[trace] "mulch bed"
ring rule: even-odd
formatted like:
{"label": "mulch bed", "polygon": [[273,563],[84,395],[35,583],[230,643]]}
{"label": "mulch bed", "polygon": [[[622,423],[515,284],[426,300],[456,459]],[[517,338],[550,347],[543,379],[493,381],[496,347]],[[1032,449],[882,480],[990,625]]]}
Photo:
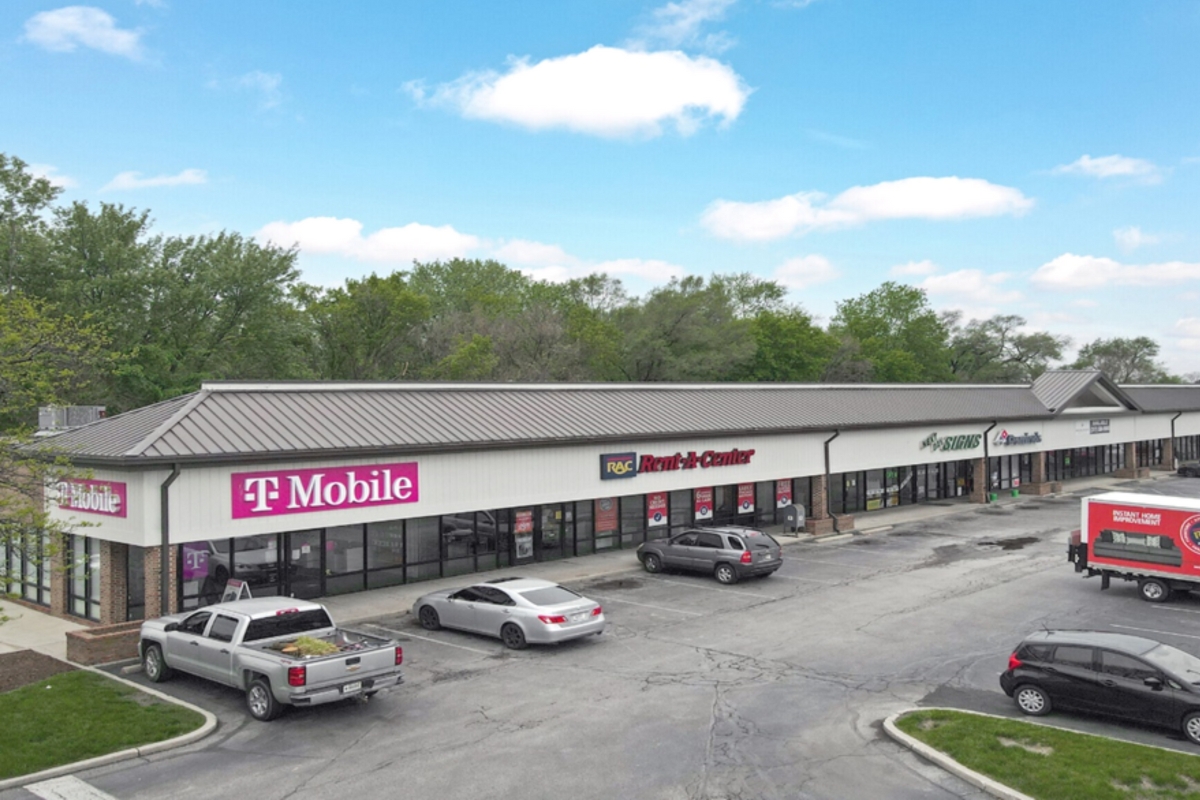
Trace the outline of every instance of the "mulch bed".
{"label": "mulch bed", "polygon": [[22,650],[8,653],[0,653],[0,693],[7,692],[61,673],[76,670],[71,664],[31,650]]}

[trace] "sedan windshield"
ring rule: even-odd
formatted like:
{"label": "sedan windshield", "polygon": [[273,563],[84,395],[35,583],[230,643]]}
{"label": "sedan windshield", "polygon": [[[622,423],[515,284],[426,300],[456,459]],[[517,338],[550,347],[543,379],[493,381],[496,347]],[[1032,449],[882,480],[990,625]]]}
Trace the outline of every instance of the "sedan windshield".
{"label": "sedan windshield", "polygon": [[552,586],[523,592],[519,594],[531,603],[538,606],[552,606],[581,599],[581,596],[561,586]]}
{"label": "sedan windshield", "polygon": [[1194,684],[1200,683],[1200,659],[1185,652],[1164,644],[1160,644],[1146,653],[1142,657],[1154,664]]}

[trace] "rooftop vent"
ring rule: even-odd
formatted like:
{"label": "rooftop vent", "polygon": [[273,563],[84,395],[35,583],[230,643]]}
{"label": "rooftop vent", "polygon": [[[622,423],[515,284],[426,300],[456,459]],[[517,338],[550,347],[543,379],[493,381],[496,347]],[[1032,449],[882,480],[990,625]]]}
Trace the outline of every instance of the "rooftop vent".
{"label": "rooftop vent", "polygon": [[88,406],[53,406],[39,407],[38,418],[39,433],[44,434],[59,432],[79,427],[106,418],[105,406],[90,405]]}

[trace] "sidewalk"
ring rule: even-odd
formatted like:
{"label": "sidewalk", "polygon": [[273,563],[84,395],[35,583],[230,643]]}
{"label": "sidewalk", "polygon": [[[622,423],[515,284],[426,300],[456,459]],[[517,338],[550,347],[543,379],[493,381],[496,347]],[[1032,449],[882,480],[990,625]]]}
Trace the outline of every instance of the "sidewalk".
{"label": "sidewalk", "polygon": [[87,626],[0,599],[0,616],[9,618],[0,625],[0,653],[4,653],[30,649],[66,662],[66,632],[83,629]]}

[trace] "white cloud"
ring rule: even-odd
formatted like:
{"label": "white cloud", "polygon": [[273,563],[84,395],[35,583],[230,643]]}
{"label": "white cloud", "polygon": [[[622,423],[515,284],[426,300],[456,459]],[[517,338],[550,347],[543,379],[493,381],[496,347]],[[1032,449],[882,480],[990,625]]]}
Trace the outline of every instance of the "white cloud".
{"label": "white cloud", "polygon": [[282,77],[279,73],[270,73],[258,70],[254,70],[237,78],[234,84],[240,89],[256,93],[259,97],[259,107],[264,110],[277,107],[281,104],[283,98],[281,89]]}
{"label": "white cloud", "polygon": [[1070,301],[1070,306],[1085,308],[1093,308],[1099,305],[1098,301],[1084,298],[1085,299],[1078,299]]}
{"label": "white cloud", "polygon": [[1177,261],[1140,265],[1126,265],[1109,258],[1079,255],[1066,253],[1037,268],[1031,279],[1034,284],[1051,289],[1090,289],[1108,284],[1136,286],[1159,286],[1177,284],[1200,279],[1200,263],[1190,263]]}
{"label": "white cloud", "polygon": [[27,167],[29,173],[37,177],[46,179],[53,186],[64,189],[74,187],[78,185],[77,181],[69,176],[58,174],[58,170],[56,166],[45,164],[29,164]]}
{"label": "white cloud", "polygon": [[788,259],[773,271],[772,279],[791,290],[801,290],[820,283],[825,283],[835,279],[840,276],[840,272],[823,256],[815,254]]}
{"label": "white cloud", "polygon": [[939,266],[930,260],[927,259],[919,261],[912,261],[892,266],[889,271],[889,275],[898,277],[932,275],[939,271]]}
{"label": "white cloud", "polygon": [[1123,252],[1130,252],[1139,247],[1160,242],[1160,236],[1146,233],[1136,226],[1129,226],[1113,230],[1113,236],[1118,246]]}
{"label": "white cloud", "polygon": [[1200,318],[1196,317],[1188,317],[1177,320],[1174,326],[1175,335],[1197,339],[1200,339]]}
{"label": "white cloud", "polygon": [[729,67],[708,57],[692,57],[679,51],[640,52],[598,45],[585,52],[531,63],[528,59],[513,59],[503,75],[494,71],[467,74],[458,80],[439,86],[430,95],[416,82],[404,86],[418,102],[450,107],[468,118],[515,124],[533,130],[562,129],[605,137],[660,136],[664,124],[672,124],[683,136],[693,132],[708,118],[727,124],[739,116],[749,93],[739,76]]}
{"label": "white cloud", "polygon": [[1058,166],[1051,170],[1052,174],[1080,175],[1104,179],[1115,177],[1131,177],[1151,181],[1161,180],[1161,176],[1157,166],[1146,160],[1116,155],[1093,158],[1085,154],[1072,163]]}
{"label": "white cloud", "polygon": [[207,174],[204,169],[186,169],[175,175],[161,175],[143,178],[140,172],[130,171],[119,173],[99,191],[134,190],[148,188],[207,184]]}
{"label": "white cloud", "polygon": [[521,239],[515,239],[503,243],[492,251],[492,257],[507,264],[547,267],[574,266],[580,263],[579,259],[566,253],[560,246]]}
{"label": "white cloud", "polygon": [[773,200],[754,202],[714,201],[704,213],[701,221],[711,233],[722,238],[749,241],[765,241],[816,230],[851,226],[884,219],[915,219],[942,220],[1024,214],[1035,202],[1014,188],[997,185],[981,179],[950,177],[914,177],[866,186],[851,187],[824,204],[824,195],[814,192],[803,192]]}
{"label": "white cloud", "polygon": [[644,49],[647,40],[665,45],[670,48],[685,46],[699,47],[709,52],[722,52],[733,45],[733,40],[724,32],[701,35],[701,29],[707,23],[723,19],[725,11],[738,0],[680,0],[680,2],[669,2],[653,11],[654,23],[639,29],[643,39],[632,43],[637,49]]}
{"label": "white cloud", "polygon": [[362,235],[363,224],[357,220],[328,217],[311,217],[295,222],[276,221],[266,225],[255,234],[259,240],[285,247],[296,246],[303,252],[315,254],[335,254],[366,262],[408,265],[414,260],[425,261],[461,257],[480,247],[481,242],[477,237],[459,232],[449,225],[435,227],[414,222],[400,227],[383,228],[366,237]]}
{"label": "white cloud", "polygon": [[587,273],[606,273],[615,277],[627,276],[640,278],[649,282],[660,283],[666,282],[673,278],[682,278],[688,273],[683,267],[661,260],[655,259],[623,258],[599,262],[588,268]]}
{"label": "white cloud", "polygon": [[964,269],[941,275],[930,275],[920,282],[919,286],[932,296],[940,296],[950,298],[960,303],[969,303],[974,305],[1011,303],[1023,299],[1019,291],[1005,289],[1004,285],[1012,276],[1008,273],[985,273],[977,269]]}
{"label": "white cloud", "polygon": [[136,60],[143,57],[140,42],[141,32],[119,29],[113,17],[99,8],[84,6],[70,6],[36,14],[25,22],[25,39],[52,52],[73,52],[79,45],[106,53]]}
{"label": "white cloud", "polygon": [[807,134],[815,140],[834,145],[841,148],[855,150],[869,149],[872,146],[867,142],[861,140],[830,133],[815,129],[808,129]]}

